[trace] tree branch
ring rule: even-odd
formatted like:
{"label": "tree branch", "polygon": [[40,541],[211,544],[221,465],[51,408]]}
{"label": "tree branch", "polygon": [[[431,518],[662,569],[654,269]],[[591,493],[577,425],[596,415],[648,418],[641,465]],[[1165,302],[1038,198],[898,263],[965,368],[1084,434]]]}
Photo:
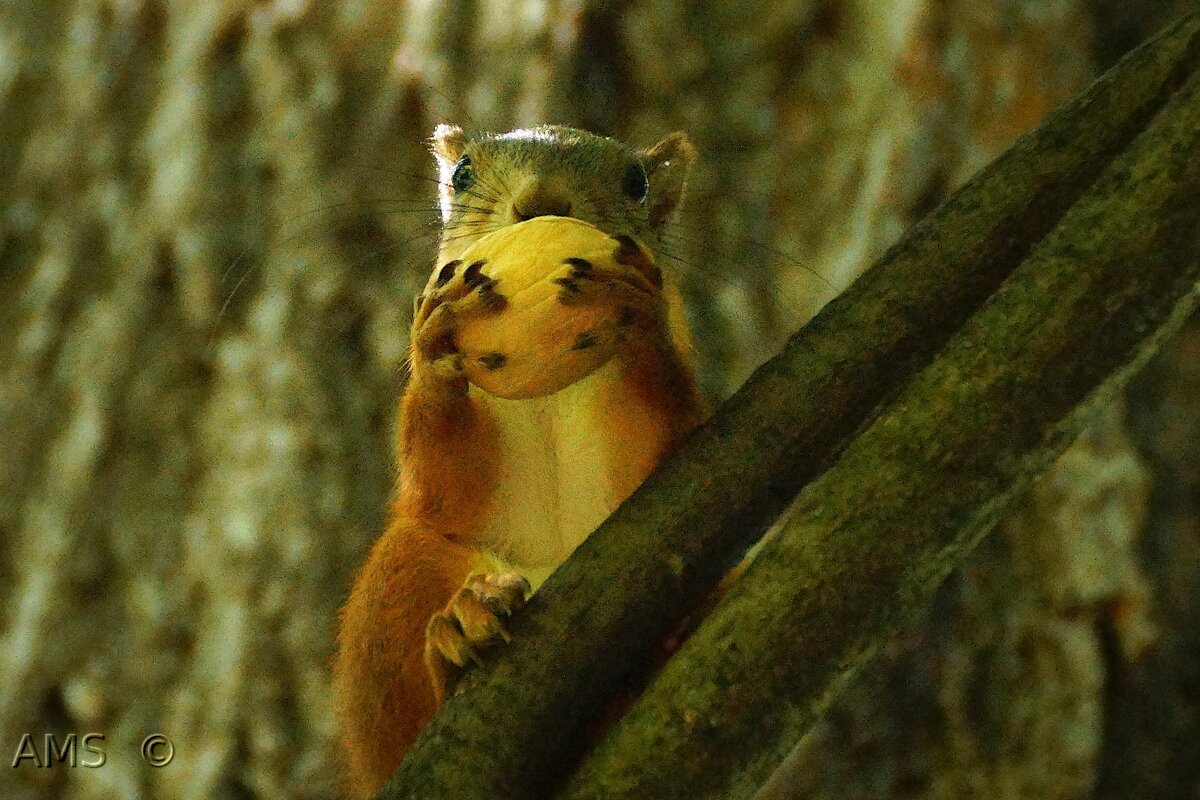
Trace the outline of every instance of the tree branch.
{"label": "tree branch", "polygon": [[[570,766],[587,726],[634,665],[640,665],[801,488],[840,452],[855,430],[917,373],[1029,254],[1193,72],[1200,49],[1200,24],[1194,15],[1140,49],[948,200],[751,378],[743,389],[554,573],[513,626],[514,642],[472,674],[425,731],[380,797],[389,798],[517,798],[545,796]],[[897,573],[888,585],[883,571],[867,597],[858,583],[819,583],[831,609],[864,604],[860,626],[842,631],[828,623],[826,655],[842,641],[864,650],[903,616],[886,610],[901,590],[907,612],[985,526],[981,518],[950,543],[914,534],[926,549],[890,552],[888,542],[879,543]],[[929,384],[930,369],[904,395],[925,386],[924,407],[896,406],[867,431],[877,431],[888,420],[933,426],[924,415],[957,407],[967,389],[987,398],[1004,373],[964,373],[962,386]],[[703,698],[715,715],[697,717],[709,732],[778,722],[770,734],[781,743],[805,724],[789,703],[760,719],[750,712],[734,720],[716,692]],[[969,407],[968,420],[952,430],[921,426],[929,453],[968,461],[980,453],[986,415]],[[1091,366],[1076,364],[1054,350],[1036,350],[1046,374],[1087,392],[1090,380],[1117,363],[1098,356]],[[751,766],[749,748],[724,768],[730,786],[743,786],[776,757],[777,744]],[[846,457],[858,458],[860,480],[870,467],[892,470],[910,450],[874,452],[860,443]],[[1049,325],[1037,319],[1001,319],[990,343],[1019,344],[1025,329]],[[891,490],[932,520],[941,500],[922,498],[902,479]],[[813,561],[805,573],[844,581],[853,559]],[[644,749],[641,781],[657,770],[673,784],[683,767],[662,768],[665,753]],[[863,532],[846,553],[860,553],[877,570],[888,566]],[[1111,171],[1102,186],[1120,197],[1160,183],[1139,180],[1118,187]],[[1123,303],[1111,311],[1144,326],[1151,308]],[[802,685],[829,693],[812,658],[806,657]],[[1162,260],[1166,239],[1125,234],[1149,246],[1146,258]],[[843,510],[875,505],[838,483]],[[1002,477],[1015,480],[1031,471],[1034,461],[1009,460]],[[973,320],[937,363],[940,371],[978,324]],[[602,751],[628,768],[617,731]],[[723,604],[721,620],[744,606],[745,587]],[[993,319],[1013,290],[1010,285],[978,318]],[[1020,446],[1048,453],[1040,440],[1019,429]],[[586,797],[598,770],[596,760],[577,785]],[[669,754],[684,763],[689,736],[683,735]],[[664,681],[683,677],[672,665],[655,686],[658,700]],[[1034,420],[1050,419],[1041,408],[1017,405]],[[982,470],[969,497],[987,497]],[[694,678],[710,690],[721,682],[715,673]],[[944,488],[945,473],[930,476],[928,490]],[[701,628],[710,642],[718,618]],[[959,504],[959,520],[972,515],[972,506]],[[788,672],[802,662],[774,660]],[[699,796],[649,792],[624,796]],[[1098,283],[1117,286],[1109,270]],[[1194,168],[1182,163],[1180,175],[1194,175]],[[1130,219],[1115,199],[1118,218]],[[689,660],[701,644],[688,643]],[[1064,308],[1093,308],[1063,301]]]}
{"label": "tree branch", "polygon": [[853,441],[836,465],[806,488],[791,519],[584,765],[563,800],[636,797],[738,800],[751,795],[821,714],[840,688],[889,636],[922,607],[943,578],[1086,425],[1091,407],[1109,402],[1130,375],[1196,306],[1200,266],[1200,73],[1173,98],[1133,146],[1117,160],[985,305],[885,411]]}

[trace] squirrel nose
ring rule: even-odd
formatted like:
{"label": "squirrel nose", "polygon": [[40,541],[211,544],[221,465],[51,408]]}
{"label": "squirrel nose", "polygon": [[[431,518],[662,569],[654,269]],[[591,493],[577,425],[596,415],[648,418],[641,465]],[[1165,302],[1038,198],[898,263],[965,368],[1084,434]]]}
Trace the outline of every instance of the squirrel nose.
{"label": "squirrel nose", "polygon": [[515,222],[521,222],[535,217],[551,215],[558,216],[571,216],[572,203],[559,192],[548,186],[541,180],[534,178],[521,187],[512,203],[512,215]]}

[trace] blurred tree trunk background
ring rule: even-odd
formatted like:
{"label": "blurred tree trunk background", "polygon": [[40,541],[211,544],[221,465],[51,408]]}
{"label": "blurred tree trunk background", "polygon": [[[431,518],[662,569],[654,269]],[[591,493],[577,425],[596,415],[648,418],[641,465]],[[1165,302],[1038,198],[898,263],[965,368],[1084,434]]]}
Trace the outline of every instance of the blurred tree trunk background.
{"label": "blurred tree trunk background", "polygon": [[[402,373],[412,295],[425,278],[437,232],[432,164],[423,139],[442,120],[489,131],[544,122],[572,124],[645,146],[674,128],[689,131],[703,156],[668,267],[680,269],[712,395],[724,398],[785,338],[955,186],[1188,2],[1100,0],[867,0],[717,3],[454,0],[447,2],[16,2],[0,10],[0,720],[0,749],[11,762],[23,733],[105,733],[102,769],[22,766],[0,772],[0,795],[13,798],[328,798],[337,783],[328,690],[333,619],[352,572],[379,528],[392,477],[391,422]],[[1200,364],[1200,321],[1194,320],[1043,480],[1026,505],[949,580],[920,626],[894,642],[777,774],[763,798],[1193,798],[1200,796]],[[150,769],[138,749],[148,733],[165,733],[177,748],[170,766]]]}

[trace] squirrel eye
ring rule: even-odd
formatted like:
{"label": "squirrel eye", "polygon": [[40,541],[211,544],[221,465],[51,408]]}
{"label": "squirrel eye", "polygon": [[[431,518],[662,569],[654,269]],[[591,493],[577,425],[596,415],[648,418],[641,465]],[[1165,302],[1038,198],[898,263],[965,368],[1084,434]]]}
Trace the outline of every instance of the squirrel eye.
{"label": "squirrel eye", "polygon": [[451,185],[456,192],[466,191],[471,188],[475,181],[475,173],[469,156],[463,156],[455,165],[451,174]]}
{"label": "squirrel eye", "polygon": [[626,167],[621,184],[622,189],[630,198],[639,203],[645,200],[649,191],[649,182],[643,166],[637,162],[633,162]]}

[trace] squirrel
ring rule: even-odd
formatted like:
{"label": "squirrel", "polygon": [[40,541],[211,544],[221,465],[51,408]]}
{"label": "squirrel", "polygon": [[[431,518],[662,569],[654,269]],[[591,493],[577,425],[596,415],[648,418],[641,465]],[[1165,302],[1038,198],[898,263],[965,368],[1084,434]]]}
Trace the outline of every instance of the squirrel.
{"label": "squirrel", "polygon": [[666,273],[659,292],[640,291],[598,269],[574,277],[571,300],[610,306],[620,343],[616,356],[594,372],[550,396],[512,401],[490,395],[467,382],[452,338],[455,321],[501,313],[504,286],[482,274],[469,281],[446,281],[462,252],[485,233],[538,216],[571,216],[587,222],[613,237],[635,236],[657,257],[663,231],[679,207],[695,151],[685,134],[673,133],[648,150],[636,150],[616,140],[569,127],[545,126],[471,137],[455,125],[439,124],[431,140],[440,175],[439,193],[442,227],[436,265],[425,292],[415,299],[410,352],[410,376],[399,404],[397,427],[398,480],[387,525],[357,575],[339,617],[333,689],[351,797],[370,797],[381,787],[462,673],[481,651],[507,639],[504,621],[524,605],[528,594],[587,537],[710,412],[694,375],[689,333],[678,288]]}

